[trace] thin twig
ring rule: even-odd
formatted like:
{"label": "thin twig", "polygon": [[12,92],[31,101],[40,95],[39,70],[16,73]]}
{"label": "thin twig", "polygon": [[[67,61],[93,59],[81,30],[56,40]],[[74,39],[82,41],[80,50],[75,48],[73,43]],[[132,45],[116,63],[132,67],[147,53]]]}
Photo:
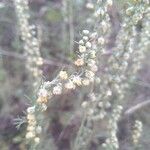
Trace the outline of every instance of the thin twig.
{"label": "thin twig", "polygon": [[134,106],[133,106],[127,110],[125,111],[124,115],[127,116],[131,116],[131,115],[145,107],[150,105],[150,100],[145,100],[147,101],[144,101]]}
{"label": "thin twig", "polygon": [[[26,58],[24,54],[21,54],[14,52],[7,51],[0,49],[0,55],[8,56],[20,59],[20,60],[24,60],[25,62]],[[44,64],[55,66],[66,66],[67,67],[68,66],[69,68],[69,64],[67,64],[63,62],[56,62],[45,59],[43,60],[44,62]]]}

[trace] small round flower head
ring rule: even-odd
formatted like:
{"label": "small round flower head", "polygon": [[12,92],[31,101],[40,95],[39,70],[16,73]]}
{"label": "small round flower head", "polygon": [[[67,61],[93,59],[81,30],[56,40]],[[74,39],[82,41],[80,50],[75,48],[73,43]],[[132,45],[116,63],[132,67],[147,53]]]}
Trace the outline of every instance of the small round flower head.
{"label": "small round flower head", "polygon": [[89,42],[88,42],[85,44],[86,48],[91,48],[92,46],[93,45]]}
{"label": "small round flower head", "polygon": [[97,65],[93,65],[91,68],[91,69],[93,72],[97,72],[98,70],[98,69]]}
{"label": "small round flower head", "polygon": [[89,97],[91,100],[92,101],[96,101],[96,95],[94,93],[90,93],[89,96]]}
{"label": "small round flower head", "polygon": [[56,85],[58,86],[53,87],[53,94],[56,95],[60,95],[62,92],[62,87],[60,85]]}
{"label": "small round flower head", "polygon": [[27,131],[32,132],[35,130],[35,126],[28,126],[27,129]]}
{"label": "small round flower head", "polygon": [[98,18],[100,14],[100,11],[98,9],[96,12],[95,10],[94,17],[97,18]]}
{"label": "small round flower head", "polygon": [[79,86],[83,85],[82,84],[81,78],[78,76],[74,76],[73,79],[73,83]]}
{"label": "small round flower head", "polygon": [[34,140],[35,143],[38,144],[40,143],[40,138],[39,137],[35,137]]}
{"label": "small round flower head", "polygon": [[40,66],[43,65],[43,59],[40,57],[39,57],[36,62],[36,64]]}
{"label": "small round flower head", "polygon": [[108,24],[104,21],[102,21],[101,26],[102,24],[102,29],[104,33],[106,32],[108,28]]}
{"label": "small round flower head", "polygon": [[84,109],[88,107],[88,102],[87,101],[83,101],[81,105],[83,107],[81,108],[85,108]]}
{"label": "small round flower head", "polygon": [[125,53],[127,54],[124,54],[124,59],[127,60],[130,58],[130,54],[129,53]]}
{"label": "small round flower head", "polygon": [[94,9],[94,4],[89,2],[86,4],[86,8],[90,9]]}
{"label": "small round flower head", "polygon": [[87,36],[83,36],[83,39],[85,42],[89,40],[89,37]]}
{"label": "small round flower head", "polygon": [[68,89],[75,89],[75,86],[73,82],[72,81],[68,81],[65,85],[65,88]]}
{"label": "small round flower head", "polygon": [[34,77],[38,77],[39,75],[39,73],[37,69],[33,69],[33,75]]}
{"label": "small round flower head", "polygon": [[95,39],[97,37],[98,33],[96,32],[92,32],[94,33],[91,33],[90,37],[91,39]]}
{"label": "small round flower head", "polygon": [[80,58],[78,59],[73,63],[77,66],[83,66],[84,64],[84,60],[82,58]]}
{"label": "small round flower head", "polygon": [[103,112],[102,111],[99,115],[99,119],[103,119],[105,117],[105,113]]}
{"label": "small round flower head", "polygon": [[112,6],[113,4],[113,0],[107,0],[108,5]]}
{"label": "small round flower head", "polygon": [[101,81],[102,80],[98,77],[97,78],[96,76],[95,81],[98,85]]}
{"label": "small round flower head", "polygon": [[36,133],[39,134],[42,132],[42,127],[41,126],[37,126],[36,129]]}
{"label": "small round flower head", "polygon": [[95,51],[91,51],[90,53],[90,57],[93,59],[96,58],[96,52]]}
{"label": "small round flower head", "polygon": [[98,40],[98,44],[102,45],[106,42],[105,41],[103,37],[99,37]]}
{"label": "small round flower head", "polygon": [[27,120],[30,122],[35,121],[35,117],[34,114],[27,114]]}
{"label": "small round flower head", "polygon": [[60,71],[59,76],[62,80],[64,80],[68,79],[68,75],[66,71]]}
{"label": "small round flower head", "polygon": [[26,137],[26,139],[30,139],[36,136],[35,135],[33,132],[27,132]]}
{"label": "small round flower head", "polygon": [[89,59],[88,62],[88,66],[93,67],[96,63],[96,61],[92,59]]}
{"label": "small round flower head", "polygon": [[85,75],[87,78],[92,79],[93,79],[94,75],[95,75],[92,71],[86,70]]}
{"label": "small round flower head", "polygon": [[89,30],[84,30],[81,32],[85,35],[89,35],[90,31],[89,33]]}
{"label": "small round flower head", "polygon": [[79,45],[79,51],[80,53],[84,53],[86,51],[86,47],[84,46]]}
{"label": "small round flower head", "polygon": [[110,90],[109,89],[106,93],[107,96],[111,96],[112,95],[112,91]]}
{"label": "small round flower head", "polygon": [[46,89],[43,88],[39,90],[39,96],[46,97],[48,96],[48,93]]}
{"label": "small round flower head", "polygon": [[44,97],[40,96],[39,98],[38,96],[37,102],[38,104],[47,103],[48,100],[47,97]]}
{"label": "small round flower head", "polygon": [[130,16],[131,15],[133,14],[134,8],[135,7],[131,7],[126,10],[126,14]]}
{"label": "small round flower head", "polygon": [[140,139],[143,128],[143,125],[141,121],[137,120],[136,119],[135,123],[132,135],[132,139],[134,144],[138,144],[139,140]]}
{"label": "small round flower head", "polygon": [[86,78],[82,80],[82,84],[86,86],[90,84],[90,80]]}
{"label": "small round flower head", "polygon": [[32,114],[35,112],[35,106],[31,106],[33,107],[28,107],[27,109],[27,113]]}
{"label": "small round flower head", "polygon": [[98,104],[98,105],[101,109],[103,106],[103,102],[100,101]]}
{"label": "small round flower head", "polygon": [[97,10],[97,14],[103,16],[104,16],[105,12],[102,8],[100,8]]}
{"label": "small round flower head", "polygon": [[88,116],[93,115],[94,111],[91,107],[89,110],[88,108],[87,114],[90,115]]}
{"label": "small round flower head", "polygon": [[84,45],[84,41],[82,40],[80,40],[79,43],[80,45]]}

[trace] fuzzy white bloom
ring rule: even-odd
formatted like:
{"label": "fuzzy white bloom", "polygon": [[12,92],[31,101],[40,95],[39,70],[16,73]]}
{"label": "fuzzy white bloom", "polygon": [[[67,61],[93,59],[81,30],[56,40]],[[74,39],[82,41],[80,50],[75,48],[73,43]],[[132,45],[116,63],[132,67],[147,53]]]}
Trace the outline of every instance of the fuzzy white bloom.
{"label": "fuzzy white bloom", "polygon": [[89,42],[88,42],[85,44],[86,48],[91,48],[92,46],[93,45]]}
{"label": "fuzzy white bloom", "polygon": [[35,126],[28,126],[27,129],[27,131],[32,132],[35,130]]}
{"label": "fuzzy white bloom", "polygon": [[90,53],[90,57],[93,59],[96,58],[96,52],[95,51],[91,51]]}
{"label": "fuzzy white bloom", "polygon": [[31,106],[33,107],[28,107],[27,109],[27,113],[32,114],[35,112],[35,106]]}
{"label": "fuzzy white bloom", "polygon": [[84,30],[81,32],[85,35],[89,35],[90,31],[89,33],[89,30]]}
{"label": "fuzzy white bloom", "polygon": [[33,132],[27,132],[26,137],[26,139],[30,139],[36,136],[35,135]]}
{"label": "fuzzy white bloom", "polygon": [[42,127],[41,126],[37,126],[36,129],[36,133],[39,134],[42,132]]}
{"label": "fuzzy white bloom", "polygon": [[88,62],[88,66],[93,67],[96,63],[96,61],[92,59],[89,59]]}
{"label": "fuzzy white bloom", "polygon": [[33,121],[34,123],[35,119],[35,115],[33,114],[27,114],[27,118],[29,122],[32,122]]}
{"label": "fuzzy white bloom", "polygon": [[82,53],[86,52],[86,47],[81,45],[79,45],[79,52]]}
{"label": "fuzzy white bloom", "polygon": [[86,8],[90,9],[94,9],[94,4],[89,2],[89,3],[86,4]]}
{"label": "fuzzy white bloom", "polygon": [[135,144],[137,144],[139,141],[140,136],[141,138],[141,134],[143,129],[143,125],[141,121],[137,120],[136,119],[135,123],[132,136],[133,142]]}
{"label": "fuzzy white bloom", "polygon": [[89,97],[93,102],[96,101],[96,97],[95,93],[91,93],[90,92]]}
{"label": "fuzzy white bloom", "polygon": [[107,96],[111,96],[112,95],[112,91],[110,90],[109,89],[106,93]]}
{"label": "fuzzy white bloom", "polygon": [[74,76],[72,80],[73,80],[73,83],[79,86],[83,85],[82,84],[82,81],[80,77],[78,76]]}
{"label": "fuzzy white bloom", "polygon": [[89,37],[87,36],[83,36],[83,38],[81,38],[85,41],[88,41],[89,39]]}
{"label": "fuzzy white bloom", "polygon": [[88,103],[89,102],[86,101],[82,102],[81,107],[85,109],[86,108],[88,107]]}
{"label": "fuzzy white bloom", "polygon": [[90,80],[94,78],[95,75],[92,71],[86,70],[85,75],[86,77],[90,79]]}
{"label": "fuzzy white bloom", "polygon": [[62,80],[66,80],[68,77],[68,75],[66,71],[60,71],[59,76]]}
{"label": "fuzzy white bloom", "polygon": [[107,4],[111,6],[113,5],[113,0],[107,0]]}
{"label": "fuzzy white bloom", "polygon": [[84,65],[84,61],[83,58],[78,58],[74,63],[75,65],[79,67],[79,66],[83,66]]}
{"label": "fuzzy white bloom", "polygon": [[84,41],[82,40],[80,40],[79,43],[80,45],[84,45]]}
{"label": "fuzzy white bloom", "polygon": [[98,71],[98,66],[97,65],[93,65],[91,68],[91,71],[96,72]]}
{"label": "fuzzy white bloom", "polygon": [[86,78],[82,80],[82,84],[86,86],[90,84],[90,80]]}
{"label": "fuzzy white bloom", "polygon": [[70,81],[66,83],[65,86],[66,89],[75,89],[75,86],[73,82],[71,81]]}
{"label": "fuzzy white bloom", "polygon": [[99,37],[98,40],[98,44],[104,45],[105,41],[103,37]]}
{"label": "fuzzy white bloom", "polygon": [[36,144],[39,144],[40,142],[40,138],[39,137],[35,137],[34,140]]}
{"label": "fuzzy white bloom", "polygon": [[47,90],[42,88],[42,89],[39,90],[39,96],[46,97],[48,96],[48,91]]}
{"label": "fuzzy white bloom", "polygon": [[53,94],[56,95],[60,95],[62,92],[62,87],[60,85],[56,85],[58,86],[53,87]]}

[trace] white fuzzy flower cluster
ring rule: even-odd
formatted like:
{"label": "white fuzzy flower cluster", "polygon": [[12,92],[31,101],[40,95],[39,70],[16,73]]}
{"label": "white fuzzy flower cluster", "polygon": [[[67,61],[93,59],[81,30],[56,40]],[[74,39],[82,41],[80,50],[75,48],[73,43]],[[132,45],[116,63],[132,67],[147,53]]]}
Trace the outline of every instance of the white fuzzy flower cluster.
{"label": "white fuzzy flower cluster", "polygon": [[[107,41],[108,35],[109,35],[111,30],[110,29],[110,18],[107,10],[108,8],[108,6],[112,5],[112,1],[103,1],[99,0],[101,1],[97,1],[95,5],[97,6],[97,5],[100,7],[95,7],[95,11],[93,13],[93,17],[89,19],[93,20],[91,21],[91,23],[93,22],[94,26],[96,24],[99,26],[95,26],[96,33],[95,31],[93,34],[93,39],[96,39],[95,47],[97,48],[97,55],[101,57],[104,53],[107,53],[104,50],[105,45],[106,47]],[[101,115],[100,113],[100,116],[96,108],[99,108],[97,107],[101,102],[100,98],[99,93],[97,97],[97,98],[99,100],[92,102],[97,104],[92,105],[95,107],[90,109],[93,109],[93,113],[95,110],[94,116],[93,114],[93,119],[100,118],[105,115],[105,113],[103,110]],[[98,79],[100,78],[95,78],[96,83],[101,84],[101,80]],[[101,58],[100,58],[97,63],[101,64]],[[111,91],[107,93],[109,94]],[[100,103],[99,101],[100,99]],[[97,114],[99,115],[96,115]]]}
{"label": "white fuzzy flower cluster", "polygon": [[[108,35],[109,35],[111,31],[110,24],[110,18],[107,10],[108,6],[112,5],[113,4],[109,1],[96,1],[98,2],[94,5],[98,5],[101,7],[95,7],[95,10],[93,14],[94,14],[92,20],[96,20],[94,22],[94,24],[97,23],[97,26],[95,26],[96,32],[95,31],[92,35],[93,39],[96,39],[95,45],[94,46],[96,50],[97,48],[97,55],[101,57],[104,53],[107,53],[104,48],[106,46],[107,42]],[[110,107],[110,103],[108,102],[104,103],[102,102],[103,96],[104,95],[105,99],[107,96],[107,98],[112,95],[112,93],[111,89],[107,90],[105,89],[101,89],[104,90],[99,92],[102,94],[96,93],[94,90],[91,94],[90,92],[90,97],[91,101],[88,101],[88,102],[90,106],[90,110],[86,111],[89,112],[94,112],[92,113],[91,114],[91,119],[95,120],[102,119],[103,119],[106,114],[105,109],[109,109],[107,108]],[[101,80],[99,79],[101,78],[95,78],[95,81],[100,87],[97,88],[104,88],[104,86],[101,86]],[[90,63],[89,61],[89,66],[94,69],[95,67],[91,64],[93,64],[93,61],[91,61]],[[97,60],[97,64],[101,65],[101,60]],[[96,95],[96,100],[93,101],[93,95],[95,95],[94,98]],[[102,81],[103,82],[105,83],[106,80]],[[92,94],[92,98],[91,96]]]}
{"label": "white fuzzy flower cluster", "polygon": [[[149,35],[149,28],[148,30],[149,19],[147,16],[149,16],[148,9],[143,3],[138,3],[133,7],[131,4],[123,14],[123,22],[121,25],[121,29],[118,34],[116,42],[116,46],[112,51],[112,55],[105,57],[108,59],[108,63],[105,68],[103,73],[101,76],[100,89],[99,96],[95,96],[100,100],[94,100],[95,105],[92,103],[88,101],[86,101],[82,103],[82,107],[88,112],[88,116],[90,114],[94,120],[103,119],[106,114],[108,115],[106,111],[109,109],[107,108],[113,107],[111,114],[109,115],[113,116],[109,119],[110,125],[110,134],[108,139],[105,144],[103,144],[104,147],[109,149],[119,149],[119,147],[118,140],[116,136],[117,128],[117,123],[121,113],[121,106],[118,105],[123,103],[122,102],[122,101],[125,95],[126,88],[130,87],[129,86],[128,81],[129,77],[131,77],[129,72],[131,72],[132,76],[135,76],[136,72],[138,71],[140,67],[136,67],[136,64],[141,64],[141,60],[143,57],[144,52],[148,47],[149,41],[148,43]],[[144,20],[142,19],[145,18],[142,26],[143,27],[140,38],[142,39],[140,41],[137,45],[137,41],[139,34],[137,30],[137,25],[140,21]],[[107,53],[106,49],[104,49],[104,41],[101,37],[98,41],[100,45],[102,45],[103,50],[100,54]],[[111,106],[112,99],[114,98],[115,95],[115,107]],[[101,30],[101,33],[105,33],[105,28]],[[115,116],[114,114],[117,110],[117,114]],[[141,46],[139,47],[141,48],[136,48],[136,46]],[[134,62],[135,58],[137,62],[137,63]],[[133,67],[136,69],[129,69]],[[103,26],[106,23],[102,23]],[[139,56],[139,58],[135,56],[135,55]],[[93,110],[91,106],[94,106]],[[146,16],[144,17],[143,16],[146,14]],[[141,45],[143,45],[142,49]],[[132,62],[132,64],[128,64]],[[141,58],[140,56],[142,53]],[[97,112],[95,111],[100,110]]]}
{"label": "white fuzzy flower cluster", "polygon": [[[98,0],[94,5],[94,2],[89,4],[93,4],[94,9],[93,16],[89,18],[88,17],[87,23],[93,25],[94,32],[91,35],[91,41],[95,40],[92,42],[92,46],[96,53],[94,55],[97,59],[93,61],[94,60],[89,59],[85,62],[88,62],[86,63],[90,70],[90,73],[89,71],[85,72],[85,76],[91,77],[95,75],[93,73],[94,69],[96,72],[98,69],[97,64],[95,68],[94,66],[95,62],[100,65],[101,60],[98,60],[98,55],[102,56],[104,53],[103,49],[105,46],[107,39],[107,38],[110,33],[110,19],[107,11],[107,7],[113,4],[109,1],[104,1]],[[85,122],[87,122],[90,124],[92,124],[92,122],[99,119],[103,119],[105,115],[105,111],[101,111],[101,115],[99,112],[99,110],[103,110],[103,105],[100,99],[102,98],[98,95],[102,95],[99,93],[95,93],[95,91],[91,91],[93,92],[90,92],[89,97],[90,100],[86,101],[88,100],[82,102],[81,107],[83,108],[86,120]],[[80,149],[86,149],[86,147],[91,139],[92,132],[93,132],[91,128],[85,123],[82,124],[80,128],[77,136],[75,142],[75,149],[79,150]],[[95,76],[94,78],[96,83],[101,84],[101,80]],[[83,45],[86,43],[82,42],[85,40],[82,40],[78,43]],[[105,104],[107,105],[106,108],[110,107],[110,103]],[[112,93],[109,90],[108,95]],[[91,132],[91,134],[85,134],[89,132]],[[84,38],[82,39],[86,39],[88,38]],[[87,7],[89,5],[88,3]],[[91,53],[92,55],[92,50]],[[95,69],[96,67],[96,71]]]}
{"label": "white fuzzy flower cluster", "polygon": [[[87,24],[89,24],[93,25],[93,27],[96,32],[92,34],[95,36],[96,35],[98,36],[97,39],[98,44],[101,46],[99,49],[104,47],[104,46],[107,42],[106,43],[107,37],[107,36],[111,28],[110,27],[110,18],[108,12],[108,7],[112,6],[113,5],[113,1],[111,0],[101,1],[103,0],[97,0],[97,2],[90,2],[90,5],[93,5],[93,16],[90,15],[88,19],[87,20]],[[97,24],[100,26],[95,26],[95,24]],[[89,3],[86,4],[89,5]]]}
{"label": "white fuzzy flower cluster", "polygon": [[[128,73],[131,71],[132,72],[131,76],[135,76],[135,75],[139,68],[134,72],[133,71],[130,67],[133,67],[137,65],[134,63],[129,65],[130,59],[134,60],[133,56],[136,57],[134,54],[138,52],[135,50],[138,34],[136,28],[137,23],[143,19],[139,16],[143,16],[146,11],[146,9],[145,5],[141,4],[137,4],[137,5],[129,7],[127,10],[132,10],[132,16],[127,16],[129,15],[127,12],[125,19],[123,23],[117,39],[117,47],[115,47],[115,52],[117,48],[119,50],[113,55],[109,58],[109,68],[107,69],[107,73],[105,77],[109,79],[108,85],[109,84],[110,85],[113,92],[113,95],[116,95],[116,100],[115,105],[116,105],[113,109],[113,111],[117,110],[118,105],[117,104],[117,103],[122,104],[122,101],[125,95],[126,88],[129,88],[128,79],[130,77]],[[113,135],[116,135],[117,129],[117,123],[118,119],[112,121],[110,118],[109,123],[110,121],[110,126],[112,130],[110,133],[110,137],[103,146],[111,149],[113,145],[115,150],[119,149],[117,139],[118,138]],[[117,115],[114,116],[113,112],[112,114],[112,118],[115,118]],[[138,59],[138,62],[141,63],[141,59]],[[148,38],[148,35],[145,35],[146,39]],[[118,113],[119,116],[119,112],[121,113],[121,109],[120,109]],[[141,9],[141,11],[139,11],[139,6]],[[136,22],[134,19],[132,18],[136,18]],[[111,88],[107,85],[106,87],[107,87]],[[142,49],[138,50],[141,51],[141,50]]]}
{"label": "white fuzzy flower cluster", "polygon": [[89,85],[89,83],[94,81],[95,73],[96,73],[98,69],[97,62],[96,58],[97,48],[95,44],[95,38],[94,40],[92,39],[94,35],[96,38],[96,34],[94,33],[90,33],[89,30],[83,30],[82,33],[82,38],[79,42],[79,50],[78,48],[79,53],[79,57],[74,63],[76,66],[81,67],[83,68],[84,66],[84,75],[82,83],[85,85]]}
{"label": "white fuzzy flower cluster", "polygon": [[29,140],[34,140],[34,141],[37,145],[40,141],[39,134],[40,134],[42,130],[41,126],[37,125],[37,122],[35,116],[35,106],[31,106],[33,107],[28,107],[27,112],[27,126],[26,139]]}
{"label": "white fuzzy flower cluster", "polygon": [[143,129],[143,125],[141,121],[137,120],[136,119],[133,129],[132,134],[132,138],[133,142],[136,146],[137,143],[138,145],[139,139],[141,136],[142,131]]}
{"label": "white fuzzy flower cluster", "polygon": [[110,120],[109,118],[108,129],[110,135],[108,139],[106,139],[106,142],[102,144],[103,148],[107,150],[110,149],[116,150],[119,149],[119,145],[117,137],[117,132],[118,128],[117,123],[120,118],[121,113],[123,108],[121,105],[117,105],[115,109],[113,111]]}
{"label": "white fuzzy flower cluster", "polygon": [[94,8],[94,4],[92,2],[88,2],[86,5],[86,8],[90,10],[93,10]]}
{"label": "white fuzzy flower cluster", "polygon": [[[111,55],[106,59],[108,59],[108,63],[105,69],[105,72],[101,75],[100,92],[101,93],[102,93],[99,99],[102,100],[103,105],[101,106],[107,106],[111,104],[112,97],[115,95],[116,97],[117,95],[117,100],[115,101],[121,101],[124,97],[125,89],[130,85],[128,84],[127,83],[128,77],[129,77],[127,72],[132,70],[130,70],[128,69],[129,65],[129,63],[134,55],[134,53],[137,53],[137,51],[135,51],[135,47],[137,40],[138,39],[136,39],[138,35],[135,24],[136,23],[131,20],[135,17],[134,15],[139,16],[143,13],[145,12],[139,11],[135,9],[132,13],[132,16],[128,16],[128,14],[124,15],[126,14],[123,15],[124,19],[116,41],[116,46],[112,51],[112,55]],[[127,10],[132,8],[134,6],[130,6],[132,7],[127,8]],[[142,19],[139,17],[138,21],[140,21]],[[105,114],[103,111],[103,109],[101,109],[103,114]],[[130,67],[133,65],[137,65],[133,63]],[[140,5],[137,5],[137,9],[138,7]]]}
{"label": "white fuzzy flower cluster", "polygon": [[34,80],[35,82],[34,84],[36,87],[37,83],[41,77],[42,73],[41,69],[40,71],[40,66],[44,65],[43,64],[43,60],[40,54],[40,43],[38,37],[36,35],[36,28],[33,24],[32,27],[29,23],[29,11],[28,0],[14,0],[14,2],[16,13],[17,15],[20,28],[21,37],[24,42],[24,48],[26,56],[27,61],[26,65],[27,69],[31,72],[32,76],[36,79]]}
{"label": "white fuzzy flower cluster", "polygon": [[[37,119],[41,112],[46,111],[49,100],[50,99],[55,96],[63,94],[65,92],[76,89],[77,87],[86,86],[90,86],[90,82],[93,86],[98,86],[98,91],[93,91],[89,93],[89,100],[84,101],[81,105],[84,110],[87,124],[83,123],[78,133],[75,146],[78,146],[74,149],[82,149],[82,145],[87,145],[91,137],[92,132],[91,127],[91,122],[99,119],[103,119],[107,115],[107,110],[110,109],[109,128],[110,134],[103,146],[104,148],[115,149],[115,150],[119,149],[118,140],[116,136],[117,128],[117,123],[120,117],[122,110],[122,101],[125,95],[125,90],[129,85],[127,82],[130,75],[130,70],[134,76],[140,66],[136,67],[136,63],[140,62],[143,57],[144,47],[148,47],[149,39],[149,15],[148,10],[143,3],[132,6],[127,9],[123,15],[124,18],[116,40],[116,45],[111,54],[112,55],[106,56],[103,60],[101,56],[107,53],[106,45],[108,36],[111,30],[110,19],[107,9],[113,5],[113,0],[97,0],[96,4],[91,2],[86,5],[86,7],[94,12],[90,24],[93,28],[93,32],[86,30],[82,30],[82,38],[79,42],[78,57],[74,62],[78,72],[72,74],[65,70],[61,70],[56,77],[56,78],[51,81],[44,82],[39,89],[38,96],[35,106],[27,108],[27,124],[28,122],[26,138],[29,139],[34,139],[35,143],[40,143],[39,135],[41,131],[41,127]],[[43,61],[40,55],[38,39],[33,34],[34,27],[30,27],[28,20],[29,16],[25,11],[26,9],[28,13],[28,5],[27,0],[24,1],[20,0],[14,0],[19,20],[22,37],[24,41],[24,47],[28,57],[28,69],[32,72],[34,77],[37,77],[41,74],[37,66],[41,66]],[[144,15],[147,17],[143,21],[140,39],[140,43],[135,47],[138,35],[136,25],[142,20]],[[101,80],[95,76],[98,74],[98,66],[102,65],[103,68],[101,76]],[[132,58],[133,65],[128,65]],[[97,55],[99,55],[102,59],[99,60]],[[99,7],[94,7],[98,5]]]}
{"label": "white fuzzy flower cluster", "polygon": [[149,38],[150,40],[150,32],[149,28],[150,20],[150,8],[148,7],[142,7],[143,9],[141,10],[144,10],[143,18],[141,22],[142,22],[142,29],[140,33],[139,32],[140,39],[138,41],[139,44],[136,45],[135,48],[134,52],[132,56],[132,60],[133,64],[130,68],[130,72],[127,74],[130,76],[134,74],[136,74],[136,73],[141,67],[141,62],[144,58],[144,55],[145,53],[148,49],[150,45]]}
{"label": "white fuzzy flower cluster", "polygon": [[[92,48],[92,43],[88,40],[90,40],[89,35],[90,35],[88,30],[83,30],[83,37],[84,43],[79,45],[79,51],[81,55],[79,57],[75,62],[75,65],[80,68],[78,68],[78,72],[69,75],[68,71],[63,70],[59,72],[55,79],[54,79],[50,82],[51,81],[44,82],[41,86],[38,93],[38,97],[36,101],[37,115],[44,111],[46,111],[48,102],[48,99],[51,99],[53,96],[60,95],[70,90],[74,90],[77,87],[84,86],[88,86],[92,80],[93,83],[95,73],[97,70],[96,62],[95,60],[96,56],[95,52]],[[86,63],[85,67],[83,67],[83,63],[84,64]],[[84,55],[84,59],[81,58],[83,58],[82,56]],[[81,42],[82,41],[78,42],[81,43]]]}
{"label": "white fuzzy flower cluster", "polygon": [[69,75],[67,71],[63,70],[59,72],[57,77],[50,82],[50,81],[45,82],[42,84],[40,89],[39,90],[38,96],[37,103],[41,108],[42,111],[45,111],[47,107],[48,99],[50,99],[54,96],[60,95],[67,92],[69,90],[73,90],[77,87],[83,86],[87,85],[86,81],[83,79],[82,74],[77,74],[77,73],[70,75]]}

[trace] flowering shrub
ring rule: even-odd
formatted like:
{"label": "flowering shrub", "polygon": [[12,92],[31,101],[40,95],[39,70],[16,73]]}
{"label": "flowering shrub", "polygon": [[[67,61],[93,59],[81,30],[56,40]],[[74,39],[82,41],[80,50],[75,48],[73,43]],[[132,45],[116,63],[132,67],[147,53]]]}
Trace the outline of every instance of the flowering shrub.
{"label": "flowering shrub", "polygon": [[[33,81],[31,85],[34,92],[38,88],[37,95],[35,99],[27,109],[25,119],[26,129],[25,138],[29,149],[42,149],[45,138],[50,138],[50,146],[55,150],[57,145],[52,136],[46,137],[47,124],[45,123],[46,119],[46,113],[57,97],[61,100],[61,95],[70,93],[70,91],[76,91],[81,98],[78,107],[79,115],[76,115],[79,119],[74,137],[71,141],[70,149],[76,150],[93,149],[89,147],[93,141],[97,149],[114,150],[120,149],[120,140],[118,136],[119,126],[119,122],[124,116],[124,112],[125,100],[132,83],[135,81],[137,72],[140,70],[144,57],[147,52],[149,44],[150,32],[149,24],[150,22],[150,9],[148,0],[138,0],[126,4],[119,13],[120,18],[118,31],[115,37],[114,44],[111,48],[109,47],[110,39],[114,29],[113,23],[112,10],[115,4],[112,0],[98,0],[86,2],[85,6],[90,15],[85,20],[85,26],[81,33],[80,39],[77,43],[78,47],[75,53],[75,57],[71,60],[72,62],[69,67],[63,67],[52,80],[42,82],[39,89],[38,86],[42,77],[42,65],[44,64],[44,60],[41,55],[40,48],[42,39],[39,35],[38,28],[35,26],[30,24],[30,17],[28,0],[13,0],[18,20],[20,34],[23,41],[23,46],[26,59],[26,67]],[[142,122],[136,119],[131,135],[134,147],[138,147],[138,142],[139,142],[142,130]],[[63,139],[66,133],[62,132],[59,137],[59,143]],[[104,132],[99,130],[99,126],[105,123]],[[103,141],[99,141],[99,135],[102,135]],[[51,136],[53,131],[48,131]],[[70,23],[70,29],[72,29],[72,25]]]}

